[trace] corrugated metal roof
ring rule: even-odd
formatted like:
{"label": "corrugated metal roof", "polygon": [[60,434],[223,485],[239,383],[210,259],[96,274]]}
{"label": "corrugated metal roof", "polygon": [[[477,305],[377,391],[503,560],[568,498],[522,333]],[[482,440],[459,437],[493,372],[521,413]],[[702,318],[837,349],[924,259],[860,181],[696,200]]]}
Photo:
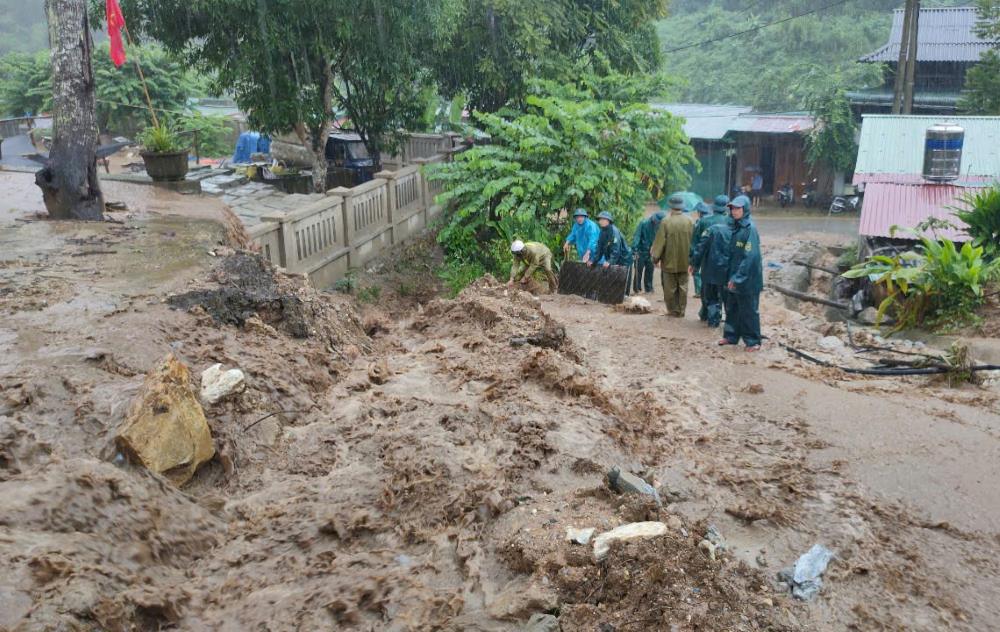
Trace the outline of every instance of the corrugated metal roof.
{"label": "corrugated metal roof", "polygon": [[684,130],[690,139],[713,140],[720,140],[725,137],[741,114],[749,113],[753,108],[748,106],[693,104],[651,104],[655,108],[665,110],[677,116],[685,118]]}
{"label": "corrugated metal roof", "polygon": [[[988,42],[979,38],[974,32],[977,16],[976,7],[955,7],[951,8],[926,8],[920,10],[918,36],[918,61],[941,61],[978,62],[982,53],[991,46]],[[904,14],[904,9],[895,9],[893,16],[893,24],[888,43],[872,53],[861,58],[861,62],[898,62]]]}
{"label": "corrugated metal roof", "polygon": [[[962,207],[960,200],[965,194],[977,191],[983,187],[965,187],[935,184],[902,184],[881,182],[866,185],[858,231],[861,235],[873,237],[892,237],[891,230],[894,225],[906,229],[913,229],[930,217],[946,220],[957,226],[960,230],[938,230],[937,236],[962,241],[969,239],[964,231],[965,224],[956,217],[950,207]],[[895,237],[906,238],[907,233],[897,233]]]}
{"label": "corrugated metal roof", "polygon": [[685,118],[684,129],[689,138],[704,140],[722,140],[729,132],[744,132],[776,134],[805,132],[813,128],[814,119],[807,114],[800,113],[778,114],[754,114],[750,106],[683,104],[652,104],[652,107],[668,111],[672,114]]}
{"label": "corrugated metal roof", "polygon": [[934,124],[946,122],[964,127],[965,134],[961,172],[963,177],[978,177],[995,178],[1000,177],[1000,117],[927,116],[897,115],[864,115],[855,170],[855,182],[866,182],[871,174],[901,174],[918,175],[922,172],[925,134],[927,128]]}
{"label": "corrugated metal roof", "polygon": [[765,133],[774,134],[802,133],[811,130],[815,124],[812,116],[805,114],[771,115],[763,115],[747,114],[739,117],[730,131],[739,132]]}

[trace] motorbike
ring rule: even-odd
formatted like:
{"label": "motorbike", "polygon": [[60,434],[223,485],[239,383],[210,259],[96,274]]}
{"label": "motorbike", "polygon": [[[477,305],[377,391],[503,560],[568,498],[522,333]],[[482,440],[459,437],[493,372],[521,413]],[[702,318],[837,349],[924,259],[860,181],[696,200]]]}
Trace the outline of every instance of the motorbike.
{"label": "motorbike", "polygon": [[779,190],[777,195],[779,204],[783,208],[790,206],[794,206],[795,202],[795,196],[793,187],[789,183],[785,183]]}
{"label": "motorbike", "polygon": [[804,207],[811,208],[817,205],[817,185],[818,179],[814,178],[811,182],[802,184],[804,192],[802,196]]}
{"label": "motorbike", "polygon": [[838,196],[833,199],[829,211],[833,214],[838,214],[847,211],[852,212],[856,212],[860,210],[861,202],[861,198],[858,194],[851,196]]}

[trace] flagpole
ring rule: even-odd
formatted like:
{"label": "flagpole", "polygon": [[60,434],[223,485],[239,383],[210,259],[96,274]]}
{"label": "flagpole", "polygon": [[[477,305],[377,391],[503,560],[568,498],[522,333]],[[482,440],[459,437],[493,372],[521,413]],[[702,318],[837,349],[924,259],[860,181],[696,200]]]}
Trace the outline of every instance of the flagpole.
{"label": "flagpole", "polygon": [[[138,55],[133,54],[133,58],[141,83],[143,90],[150,112],[154,126],[159,127],[159,123],[154,109],[141,66],[138,59]],[[122,26],[124,30],[130,46],[133,50],[134,54],[136,48],[132,39],[127,25],[123,23]]]}

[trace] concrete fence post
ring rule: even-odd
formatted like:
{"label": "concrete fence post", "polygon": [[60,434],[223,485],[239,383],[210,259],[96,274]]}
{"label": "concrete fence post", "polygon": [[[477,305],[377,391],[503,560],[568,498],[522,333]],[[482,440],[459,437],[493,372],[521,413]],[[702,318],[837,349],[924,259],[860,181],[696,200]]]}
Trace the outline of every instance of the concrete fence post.
{"label": "concrete fence post", "polygon": [[294,230],[287,220],[285,214],[279,213],[274,214],[263,215],[259,218],[265,222],[272,222],[278,224],[279,228],[279,239],[281,247],[277,257],[279,266],[290,272],[296,272],[297,254],[294,234]]}
{"label": "concrete fence post", "polygon": [[380,178],[385,180],[386,194],[386,214],[388,223],[390,230],[390,244],[396,244],[396,236],[395,223],[398,207],[398,196],[396,187],[397,173],[392,171],[384,170],[375,174],[375,178]]}
{"label": "concrete fence post", "polygon": [[353,250],[354,246],[355,226],[353,220],[353,208],[354,202],[353,198],[354,194],[352,189],[342,186],[329,190],[326,194],[338,196],[344,201],[341,206],[344,230],[344,244],[346,248]]}

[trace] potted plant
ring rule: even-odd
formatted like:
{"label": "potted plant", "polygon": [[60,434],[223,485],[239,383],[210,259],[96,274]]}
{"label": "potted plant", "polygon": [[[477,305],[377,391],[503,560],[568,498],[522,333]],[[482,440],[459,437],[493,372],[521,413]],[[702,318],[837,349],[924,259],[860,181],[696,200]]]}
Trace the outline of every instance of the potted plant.
{"label": "potted plant", "polygon": [[147,173],[153,181],[174,181],[183,180],[188,170],[188,148],[174,131],[166,125],[162,124],[148,127],[140,134],[141,150],[140,154],[144,162]]}

